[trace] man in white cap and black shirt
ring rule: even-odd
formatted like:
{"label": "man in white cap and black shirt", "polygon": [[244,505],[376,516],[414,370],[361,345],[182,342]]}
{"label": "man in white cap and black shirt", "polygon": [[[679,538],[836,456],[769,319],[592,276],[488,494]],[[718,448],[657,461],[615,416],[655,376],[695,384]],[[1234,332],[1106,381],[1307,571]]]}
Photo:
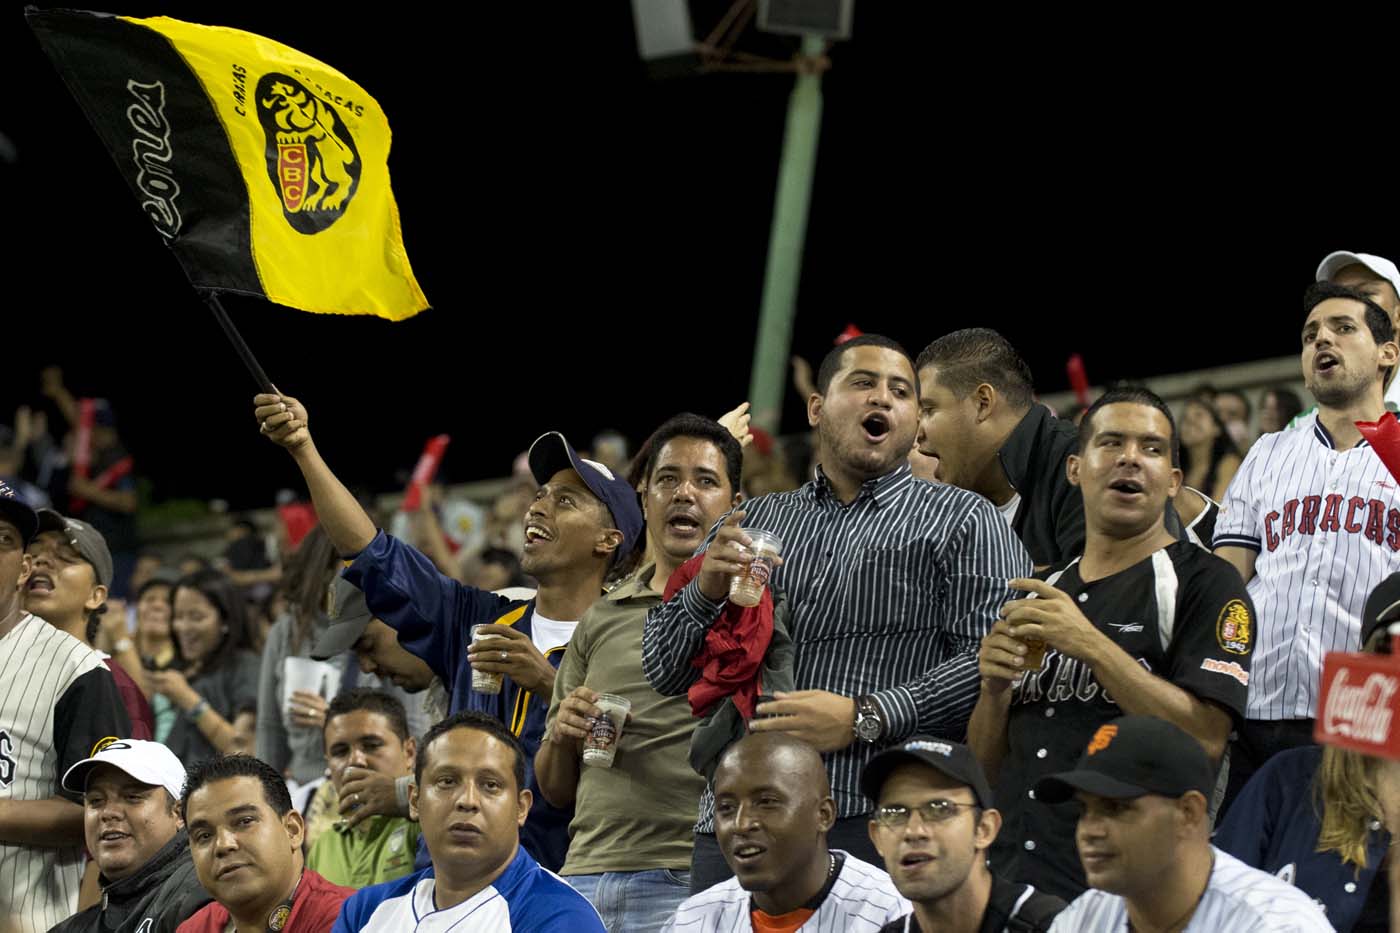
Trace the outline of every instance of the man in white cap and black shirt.
{"label": "man in white cap and black shirt", "polygon": [[1051,933],[1119,933],[1124,930],[1193,933],[1320,933],[1334,929],[1310,898],[1292,885],[1243,863],[1210,844],[1211,821],[1206,808],[1215,782],[1212,766],[1199,742],[1174,725],[1151,717],[1125,716],[1104,725],[1093,735],[1074,770],[1042,778],[1036,788],[1037,800],[1051,804],[1077,799],[1080,809],[1075,839],[1090,887],[1056,918]]}
{"label": "man in white cap and black shirt", "polygon": [[987,865],[987,850],[1001,828],[1001,817],[981,766],[968,746],[920,735],[883,752],[869,762],[861,775],[862,792],[876,803],[869,832],[898,891],[914,905],[913,913],[887,924],[881,933],[915,933],[950,930],[984,933],[1045,933],[1066,902],[1031,886],[1007,881],[992,874]]}
{"label": "man in white cap and black shirt", "polygon": [[109,742],[89,758],[72,765],[63,777],[64,788],[83,795],[86,844],[101,872],[102,901],[55,926],[52,933],[139,933],[170,933],[212,898],[199,882],[189,852],[188,838],[179,817],[179,802],[186,772],[181,762],[165,745],[149,741],[122,739]]}

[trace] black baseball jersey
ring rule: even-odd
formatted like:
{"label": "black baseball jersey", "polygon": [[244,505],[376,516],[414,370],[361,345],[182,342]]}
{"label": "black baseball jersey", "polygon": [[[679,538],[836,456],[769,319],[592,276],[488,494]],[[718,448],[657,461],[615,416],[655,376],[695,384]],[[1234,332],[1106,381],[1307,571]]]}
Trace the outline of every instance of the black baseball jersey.
{"label": "black baseball jersey", "polygon": [[[1256,618],[1243,581],[1231,565],[1189,541],[1177,541],[1119,574],[1087,584],[1080,579],[1078,560],[1041,576],[1073,597],[1088,620],[1151,673],[1227,710],[1238,723],[1244,715]],[[1008,725],[1008,745],[997,787],[997,801],[1005,822],[991,853],[997,873],[1071,901],[1087,886],[1075,846],[1075,811],[1073,803],[1051,806],[1035,801],[1033,787],[1042,776],[1072,769],[1098,726],[1124,714],[1086,663],[1048,649],[1043,670],[1025,674],[1013,689]]]}

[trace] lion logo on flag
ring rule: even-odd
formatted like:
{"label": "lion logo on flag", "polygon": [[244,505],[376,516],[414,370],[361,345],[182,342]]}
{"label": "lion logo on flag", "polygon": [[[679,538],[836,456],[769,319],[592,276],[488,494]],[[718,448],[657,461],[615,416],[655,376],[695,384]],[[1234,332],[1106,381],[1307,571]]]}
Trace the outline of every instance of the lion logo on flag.
{"label": "lion logo on flag", "polygon": [[362,164],[355,143],[334,105],[316,96],[302,83],[286,74],[268,73],[259,80],[256,90],[259,117],[267,138],[266,156],[269,174],[280,198],[288,224],[301,233],[314,234],[329,227],[341,216],[356,192]]}

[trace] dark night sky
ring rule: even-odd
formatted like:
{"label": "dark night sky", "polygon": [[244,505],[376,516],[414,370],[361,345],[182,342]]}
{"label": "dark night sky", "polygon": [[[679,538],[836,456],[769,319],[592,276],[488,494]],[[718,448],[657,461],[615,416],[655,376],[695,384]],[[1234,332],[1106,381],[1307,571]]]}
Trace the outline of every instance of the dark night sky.
{"label": "dark night sky", "polygon": [[[859,1],[852,40],[833,49],[793,348],[815,362],[848,321],[899,338],[914,352],[940,333],[975,324],[1000,328],[1025,352],[1043,392],[1065,389],[1064,359],[1082,351],[1092,380],[1145,376],[1294,352],[1302,291],[1321,256],[1336,247],[1400,256],[1392,204],[1397,165],[1390,118],[1349,101],[1373,80],[1367,56],[1328,45],[1321,25],[1307,52],[1212,23],[1208,36],[1179,26],[1099,22],[1102,40],[1072,24],[1002,23],[904,20],[913,5]],[[406,323],[315,316],[233,298],[227,305],[280,388],[307,400],[321,449],[348,480],[387,489],[432,432],[455,434],[444,475],[452,481],[500,475],[539,431],[559,427],[579,444],[606,425],[639,439],[666,416],[684,408],[718,414],[746,392],[790,78],[731,74],[653,81],[637,59],[627,2],[600,3],[455,5],[450,13],[415,4],[397,20],[370,8],[172,3],[113,10],[136,16],[163,14],[262,33],[333,64],[378,98],[396,134],[390,163],[409,255],[434,309]],[[276,486],[296,484],[293,466],[257,436],[250,414],[251,384],[122,182],[14,7],[0,33],[0,129],[18,145],[20,161],[0,168],[10,241],[6,346],[13,347],[0,381],[5,408],[34,397],[40,365],[61,362],[76,392],[111,396],[141,472],[155,480],[157,496],[226,497],[237,507],[265,504]],[[695,2],[696,31],[708,31],[727,3]],[[801,428],[801,407],[790,393],[784,427]]]}

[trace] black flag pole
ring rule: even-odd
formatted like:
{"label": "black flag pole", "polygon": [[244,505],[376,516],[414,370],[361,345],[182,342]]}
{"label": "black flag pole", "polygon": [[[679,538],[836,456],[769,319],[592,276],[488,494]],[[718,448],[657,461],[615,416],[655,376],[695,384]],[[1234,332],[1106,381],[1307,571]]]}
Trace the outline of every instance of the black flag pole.
{"label": "black flag pole", "polygon": [[260,391],[267,394],[275,394],[276,390],[244,339],[221,304],[217,292],[203,292],[206,301],[219,325],[252,376]]}

